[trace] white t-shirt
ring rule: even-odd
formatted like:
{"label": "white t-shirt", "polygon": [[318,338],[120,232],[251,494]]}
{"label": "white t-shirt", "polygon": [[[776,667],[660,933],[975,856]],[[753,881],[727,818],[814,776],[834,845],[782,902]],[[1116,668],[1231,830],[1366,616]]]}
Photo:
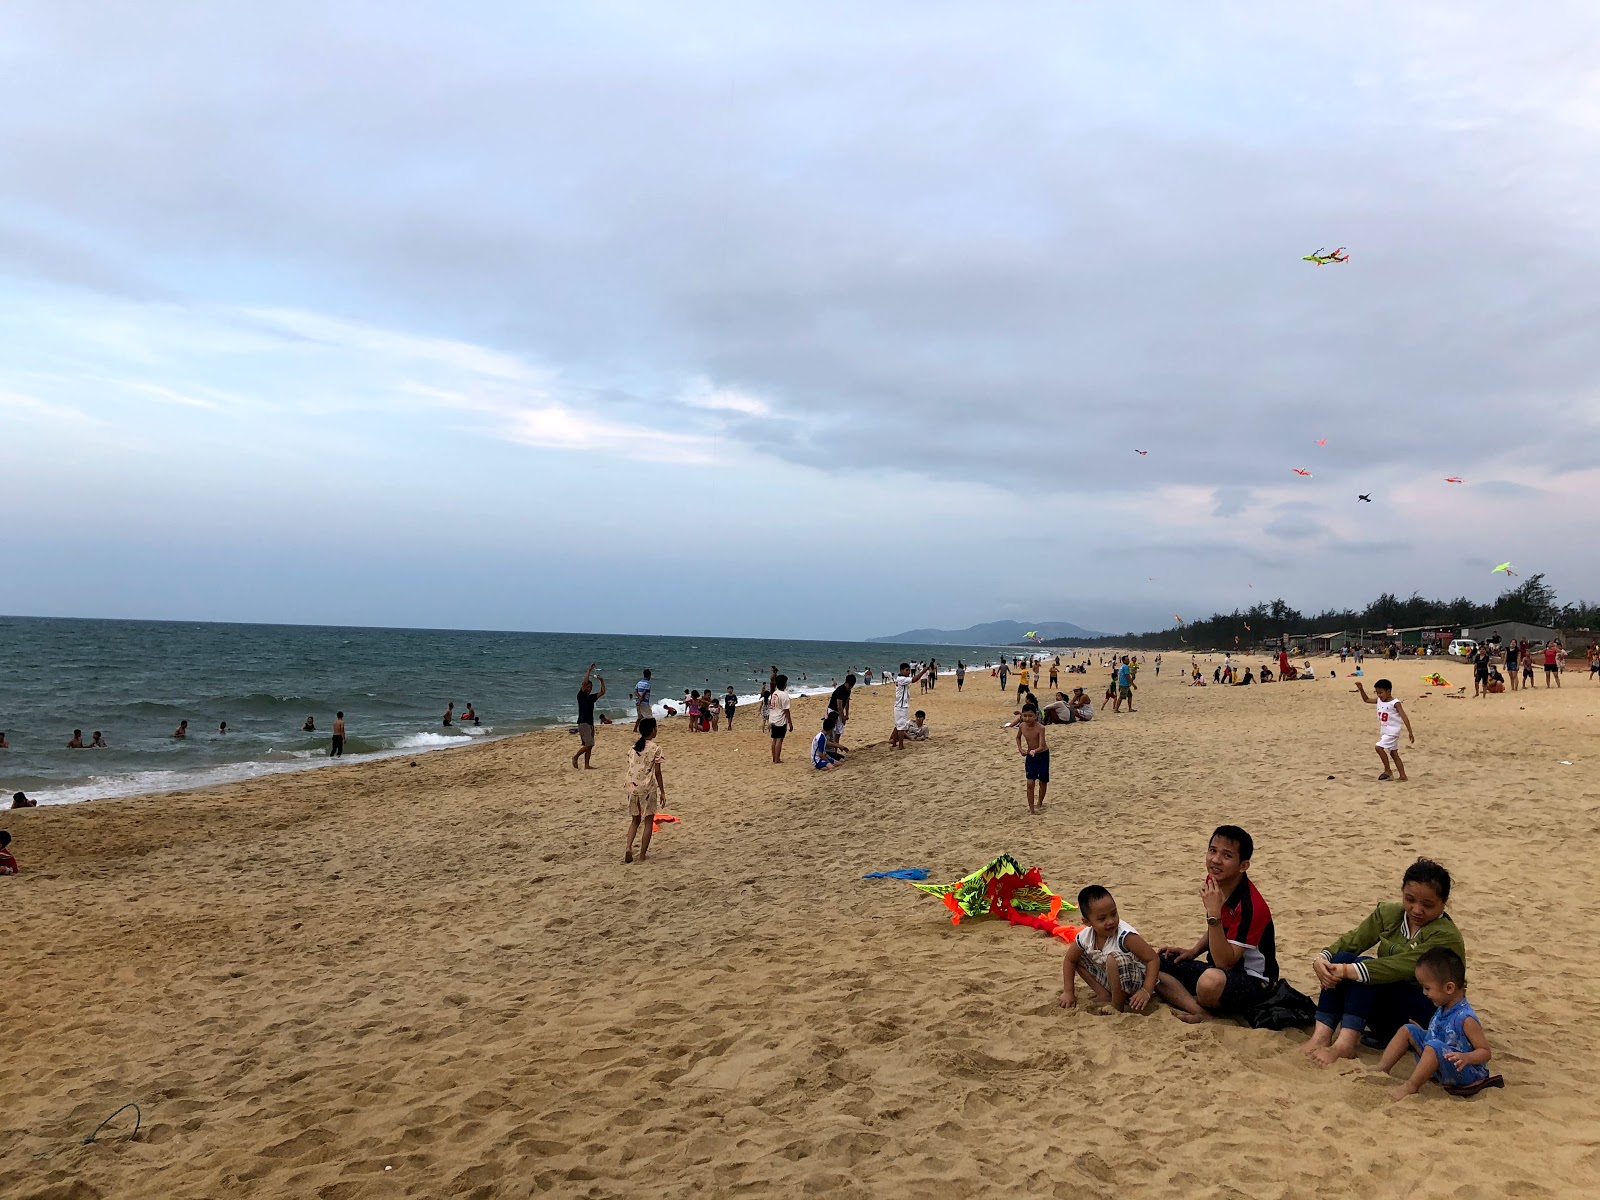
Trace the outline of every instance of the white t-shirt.
{"label": "white t-shirt", "polygon": [[790,722],[790,699],[787,691],[779,690],[771,693],[768,703],[769,724],[776,726],[787,726]]}
{"label": "white t-shirt", "polygon": [[913,681],[913,677],[908,675],[897,675],[894,679],[895,693],[894,704],[895,708],[909,708],[909,689]]}
{"label": "white t-shirt", "polygon": [[1397,700],[1381,701],[1376,702],[1380,733],[1380,741],[1386,742],[1392,745],[1397,743],[1402,724],[1401,716],[1395,709],[1401,702]]}

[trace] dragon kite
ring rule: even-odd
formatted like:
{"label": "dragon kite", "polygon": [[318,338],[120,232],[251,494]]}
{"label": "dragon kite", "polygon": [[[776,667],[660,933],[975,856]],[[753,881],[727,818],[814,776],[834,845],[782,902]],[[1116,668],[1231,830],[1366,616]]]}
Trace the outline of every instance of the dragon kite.
{"label": "dragon kite", "polygon": [[985,866],[952,883],[946,884],[911,883],[912,887],[926,894],[939,897],[951,914],[951,925],[958,925],[966,918],[1003,918],[1012,924],[1030,927],[1069,941],[1076,937],[1082,927],[1063,924],[1057,920],[1062,910],[1077,910],[1047,886],[1037,866],[1024,872],[1011,854],[1001,854]]}
{"label": "dragon kite", "polygon": [[1349,257],[1345,247],[1339,247],[1330,253],[1321,248],[1315,253],[1303,256],[1302,261],[1309,261],[1319,266],[1331,263],[1343,263],[1348,261]]}

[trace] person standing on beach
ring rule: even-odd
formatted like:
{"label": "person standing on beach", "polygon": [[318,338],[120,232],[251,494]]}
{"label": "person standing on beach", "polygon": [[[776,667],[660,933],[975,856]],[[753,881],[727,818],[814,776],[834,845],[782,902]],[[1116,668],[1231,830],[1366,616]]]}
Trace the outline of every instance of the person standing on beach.
{"label": "person standing on beach", "polygon": [[337,711],[330,741],[329,758],[342,758],[345,742],[346,730],[343,710]]}
{"label": "person standing on beach", "polygon": [[758,711],[763,731],[767,731],[769,727],[769,711],[771,691],[768,683],[763,683],[759,697]]}
{"label": "person standing on beach", "polygon": [[653,832],[654,817],[665,798],[665,791],[661,765],[664,755],[654,740],[658,723],[654,717],[645,717],[638,720],[638,739],[630,751],[625,782],[625,789],[629,804],[630,824],[624,863],[634,862],[633,848],[636,835],[640,840],[639,861],[645,861]]}
{"label": "person standing on beach", "polygon": [[728,731],[732,732],[734,724],[734,719],[738,703],[738,699],[733,686],[729,684],[723,698],[723,707]]}
{"label": "person standing on beach", "polygon": [[442,727],[452,727],[454,716],[454,706],[453,701],[448,703],[447,708],[442,717]]}
{"label": "person standing on beach", "polygon": [[958,660],[955,676],[957,685],[958,694],[962,691],[966,672],[964,661]]}
{"label": "person standing on beach", "polygon": [[1554,677],[1558,690],[1561,686],[1561,674],[1563,663],[1559,660],[1565,655],[1559,640],[1553,639],[1544,646],[1543,657],[1546,690],[1550,687],[1551,678]]}
{"label": "person standing on beach", "polygon": [[652,672],[648,668],[643,670],[641,679],[637,682],[633,690],[636,713],[636,720],[633,727],[635,732],[639,731],[641,721],[654,716],[651,701],[652,685]]}
{"label": "person standing on beach", "polygon": [[[605,695],[606,687],[603,677],[595,674],[595,663],[590,663],[577,694],[578,719],[577,728],[580,739],[580,750],[573,755],[571,760],[573,768],[577,770],[579,757],[583,759],[585,769],[591,769],[590,758],[595,742],[595,704]],[[597,694],[593,689],[593,678],[599,678],[600,689]]]}
{"label": "person standing on beach", "polygon": [[1356,688],[1364,703],[1375,705],[1378,713],[1380,736],[1375,748],[1382,765],[1382,772],[1378,778],[1381,782],[1393,779],[1400,782],[1409,781],[1398,751],[1398,739],[1402,722],[1411,744],[1415,743],[1414,733],[1401,702],[1393,698],[1391,680],[1380,679],[1375,682],[1376,699],[1367,696],[1363,682],[1357,681]]}
{"label": "person standing on beach", "polygon": [[1009,669],[1006,660],[1002,659],[999,665],[998,672],[999,681],[1002,692],[1006,691]]}
{"label": "person standing on beach", "polygon": [[1135,712],[1132,694],[1136,687],[1128,655],[1123,655],[1115,674],[1116,688],[1116,698],[1113,708],[1114,713],[1120,712],[1122,703],[1126,700],[1129,714]]}
{"label": "person standing on beach", "polygon": [[790,705],[790,698],[786,690],[788,682],[787,675],[778,674],[772,678],[773,687],[768,701],[768,713],[772,760],[774,764],[781,763],[783,743],[793,720]]}
{"label": "person standing on beach", "polygon": [[842,743],[845,729],[849,720],[852,692],[858,679],[852,671],[846,675],[844,683],[835,688],[831,694],[828,704],[828,710],[836,714],[836,720],[834,728],[838,741]]}
{"label": "person standing on beach", "polygon": [[[1045,798],[1049,780],[1049,751],[1043,726],[1036,708],[1027,706],[1022,709],[1016,735],[1016,745],[1019,753],[1024,759],[1028,810],[1030,815],[1044,812]],[[1036,785],[1038,790],[1036,809],[1035,802]]]}

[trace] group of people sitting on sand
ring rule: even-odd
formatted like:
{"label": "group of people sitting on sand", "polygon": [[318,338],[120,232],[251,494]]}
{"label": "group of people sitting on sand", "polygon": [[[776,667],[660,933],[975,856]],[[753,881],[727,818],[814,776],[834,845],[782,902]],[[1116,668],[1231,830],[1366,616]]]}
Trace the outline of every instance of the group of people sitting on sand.
{"label": "group of people sitting on sand", "polygon": [[[1322,950],[1311,965],[1320,988],[1313,1031],[1303,1051],[1321,1066],[1356,1057],[1361,1044],[1383,1049],[1376,1068],[1386,1074],[1409,1053],[1417,1062],[1393,1098],[1415,1094],[1430,1078],[1458,1096],[1504,1084],[1486,1069],[1492,1055],[1480,1021],[1466,996],[1465,947],[1460,933],[1445,908],[1452,888],[1448,870],[1421,857],[1403,873],[1398,901],[1381,901],[1360,924]],[[1280,980],[1271,909],[1248,876],[1254,840],[1239,826],[1221,825],[1209,839],[1200,898],[1206,927],[1194,944],[1156,949],[1123,919],[1110,892],[1100,884],[1084,887],[1077,898],[1083,928],[1065,953],[1061,1007],[1075,1008],[1077,980],[1085,982],[1096,1002],[1118,1011],[1142,1011],[1159,995],[1189,1023],[1224,1017],[1256,1018],[1265,1006],[1310,1003]]]}

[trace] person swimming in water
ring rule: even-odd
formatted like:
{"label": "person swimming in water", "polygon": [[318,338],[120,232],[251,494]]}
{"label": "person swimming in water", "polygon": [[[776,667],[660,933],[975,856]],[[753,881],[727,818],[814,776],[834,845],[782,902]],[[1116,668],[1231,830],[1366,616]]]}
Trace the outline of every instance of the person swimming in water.
{"label": "person swimming in water", "polygon": [[180,721],[179,726],[173,731],[172,738],[180,740],[186,739],[187,735],[188,722],[186,719]]}
{"label": "person swimming in water", "polygon": [[85,744],[83,740],[83,735],[81,729],[75,729],[72,737],[66,745],[66,748],[85,748]]}
{"label": "person swimming in water", "polygon": [[481,725],[481,722],[477,715],[471,702],[468,702],[461,716],[461,721],[465,723],[469,722],[475,725]]}
{"label": "person swimming in water", "polygon": [[447,708],[442,718],[442,726],[447,727],[452,726],[454,718],[454,703],[452,701],[448,703]]}
{"label": "person swimming in water", "polygon": [[103,738],[101,731],[95,730],[92,735],[92,739],[89,744],[89,748],[107,748],[107,745]]}
{"label": "person swimming in water", "polygon": [[302,727],[302,732],[315,732],[315,725],[313,716],[308,715]]}

